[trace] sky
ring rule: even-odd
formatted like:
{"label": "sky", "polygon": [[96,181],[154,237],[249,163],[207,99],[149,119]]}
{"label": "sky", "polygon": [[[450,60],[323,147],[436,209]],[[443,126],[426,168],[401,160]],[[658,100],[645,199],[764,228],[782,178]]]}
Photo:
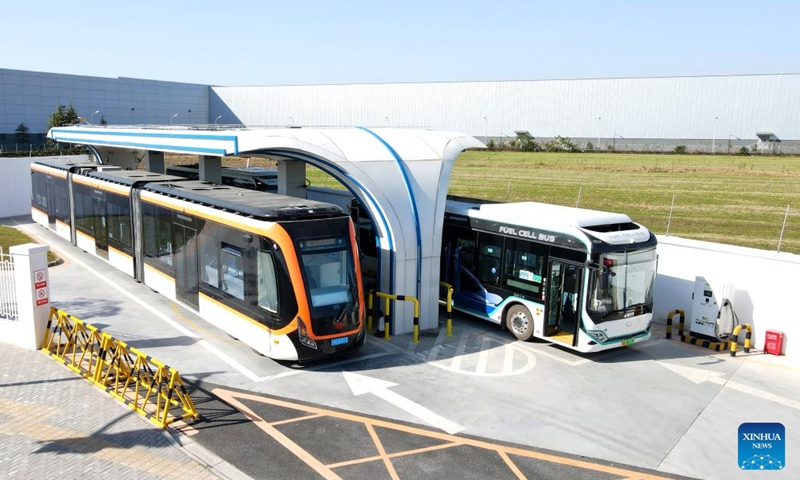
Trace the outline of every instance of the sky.
{"label": "sky", "polygon": [[571,2],[439,0],[372,0],[219,1],[141,0],[124,2],[76,0],[4,1],[0,23],[0,68],[108,77],[127,77],[228,86],[453,81],[473,81],[791,73],[800,73],[800,1],[791,1],[575,0]]}

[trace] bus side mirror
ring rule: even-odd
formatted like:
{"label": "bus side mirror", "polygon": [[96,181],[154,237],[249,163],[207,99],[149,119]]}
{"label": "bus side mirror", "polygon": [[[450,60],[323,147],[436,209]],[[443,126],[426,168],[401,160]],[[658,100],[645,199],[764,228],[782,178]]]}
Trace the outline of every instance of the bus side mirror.
{"label": "bus side mirror", "polygon": [[600,287],[603,291],[609,288],[609,273],[604,271],[600,273]]}

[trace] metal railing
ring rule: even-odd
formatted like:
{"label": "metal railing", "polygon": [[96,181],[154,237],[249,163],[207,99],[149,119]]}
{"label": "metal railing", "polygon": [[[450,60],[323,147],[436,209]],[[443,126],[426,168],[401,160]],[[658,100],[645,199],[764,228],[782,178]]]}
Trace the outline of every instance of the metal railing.
{"label": "metal railing", "polygon": [[4,253],[2,248],[0,248],[0,318],[14,320],[18,320],[19,312],[16,297],[14,259],[13,255]]}

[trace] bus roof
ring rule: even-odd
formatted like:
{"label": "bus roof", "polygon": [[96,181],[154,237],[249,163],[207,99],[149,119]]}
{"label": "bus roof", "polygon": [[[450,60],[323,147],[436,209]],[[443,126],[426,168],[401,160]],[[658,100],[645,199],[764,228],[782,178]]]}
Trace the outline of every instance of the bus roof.
{"label": "bus roof", "polygon": [[327,203],[224,185],[220,185],[202,181],[183,180],[179,182],[155,183],[145,185],[144,190],[160,193],[174,197],[195,202],[209,206],[230,210],[266,220],[283,220],[299,218],[340,216],[344,214],[342,209],[335,205]]}
{"label": "bus roof", "polygon": [[[446,214],[469,218],[474,228],[519,236],[526,238],[542,237],[553,243],[574,247],[574,243],[570,238],[584,238],[589,235],[610,245],[623,245],[645,242],[655,242],[655,238],[647,228],[633,222],[629,216],[624,214],[532,202],[506,203],[491,203],[459,197],[447,199]],[[539,235],[550,231],[554,235]]]}
{"label": "bus roof", "polygon": [[533,202],[503,203],[484,203],[480,200],[471,201],[461,198],[457,200],[448,200],[446,211],[455,214],[488,220],[500,221],[504,223],[534,228],[543,228],[565,226],[582,228],[607,225],[633,223],[629,216],[624,214]]}

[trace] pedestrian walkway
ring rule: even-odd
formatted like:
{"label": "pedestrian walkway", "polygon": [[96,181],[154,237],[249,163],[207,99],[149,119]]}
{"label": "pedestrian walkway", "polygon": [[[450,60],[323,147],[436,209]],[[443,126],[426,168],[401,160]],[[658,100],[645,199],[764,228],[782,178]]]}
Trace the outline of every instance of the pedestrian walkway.
{"label": "pedestrian walkway", "polygon": [[204,480],[230,477],[219,472],[214,462],[207,462],[178,445],[170,435],[60,364],[38,351],[25,350],[11,345],[0,344],[0,479],[39,479],[43,478],[78,479],[109,478],[120,479],[181,479]]}

